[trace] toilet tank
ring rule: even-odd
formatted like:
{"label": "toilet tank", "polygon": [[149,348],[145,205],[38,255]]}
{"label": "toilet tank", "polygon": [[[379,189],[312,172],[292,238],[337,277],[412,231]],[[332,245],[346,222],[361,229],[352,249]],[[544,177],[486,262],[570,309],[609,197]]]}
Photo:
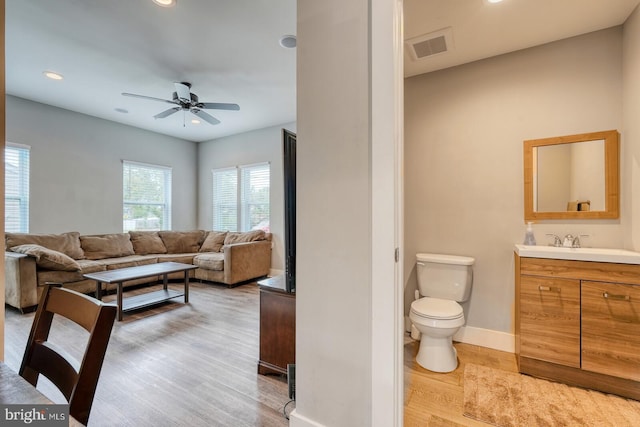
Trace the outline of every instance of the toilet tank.
{"label": "toilet tank", "polygon": [[469,298],[470,294],[473,276],[472,269],[475,259],[471,257],[451,255],[420,253],[416,254],[418,287],[421,296],[445,299],[461,302],[465,301]]}

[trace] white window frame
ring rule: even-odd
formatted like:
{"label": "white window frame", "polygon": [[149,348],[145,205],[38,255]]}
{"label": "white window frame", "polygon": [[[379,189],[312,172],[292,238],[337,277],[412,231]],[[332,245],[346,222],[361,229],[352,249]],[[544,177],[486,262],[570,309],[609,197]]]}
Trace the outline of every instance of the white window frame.
{"label": "white window frame", "polygon": [[[171,230],[172,192],[172,168],[167,166],[157,165],[133,161],[123,160],[123,170],[122,174],[123,178],[123,232],[139,230],[150,231]],[[133,199],[129,200],[125,199],[127,193],[125,189],[126,181],[125,176],[131,167],[139,168],[162,173],[163,183],[163,192],[161,201],[154,201]],[[138,228],[131,222],[134,218],[126,218],[126,212],[127,208],[132,206],[157,206],[162,207],[162,224],[158,227],[149,226]]]}
{"label": "white window frame", "polygon": [[[30,146],[16,143],[6,142],[5,153],[5,231],[12,232],[29,233],[30,177]],[[10,179],[7,174],[11,172],[12,168],[7,167],[9,158],[10,157],[17,162],[14,166],[18,176],[14,188],[8,187],[14,183],[15,179]],[[18,207],[18,217],[17,221],[9,221],[7,215],[9,211],[8,206],[17,201]],[[15,156],[11,155],[7,150],[15,151]]]}
{"label": "white window frame", "polygon": [[[264,205],[264,203],[257,203],[251,199],[249,175],[252,170],[263,169],[267,169],[268,195],[267,209],[269,210],[268,219],[270,224],[270,202],[271,170],[269,161],[259,163],[251,164],[215,169],[212,170],[212,229],[223,231],[248,231],[252,229],[251,220],[252,205],[255,206],[259,204]],[[220,186],[218,180],[225,176],[228,181],[231,172],[235,178],[234,184],[236,189],[230,192]],[[234,220],[230,221],[228,216],[229,212],[235,211]],[[223,201],[224,205],[220,202]]]}

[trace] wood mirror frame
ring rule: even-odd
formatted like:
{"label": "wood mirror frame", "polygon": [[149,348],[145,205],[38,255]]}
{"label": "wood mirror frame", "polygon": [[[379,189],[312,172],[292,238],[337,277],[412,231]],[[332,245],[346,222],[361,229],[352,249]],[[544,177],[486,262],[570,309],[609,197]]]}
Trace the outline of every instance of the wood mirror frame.
{"label": "wood mirror frame", "polygon": [[[524,141],[524,199],[525,221],[549,219],[615,219],[619,217],[619,133],[615,130],[605,131]],[[597,211],[567,211],[545,212],[534,211],[534,151],[535,147],[604,140],[604,147],[605,209]]]}

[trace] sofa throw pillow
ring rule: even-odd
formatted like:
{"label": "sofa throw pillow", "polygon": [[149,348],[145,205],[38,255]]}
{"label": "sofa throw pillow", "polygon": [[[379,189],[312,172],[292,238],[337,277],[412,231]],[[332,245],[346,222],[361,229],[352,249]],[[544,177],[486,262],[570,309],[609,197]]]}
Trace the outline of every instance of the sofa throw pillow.
{"label": "sofa throw pillow", "polygon": [[10,251],[24,254],[35,258],[36,264],[43,269],[65,271],[80,271],[81,268],[77,261],[62,252],[52,250],[42,246],[34,244],[24,244],[16,246],[10,248]]}
{"label": "sofa throw pillow", "polygon": [[199,252],[220,252],[221,249],[224,243],[227,232],[209,231],[205,239],[200,248]]}
{"label": "sofa throw pillow", "polygon": [[167,253],[173,254],[178,253],[191,253],[198,252],[201,244],[204,239],[204,231],[200,230],[193,231],[187,231],[183,232],[175,231],[160,231],[159,234],[167,250]]}
{"label": "sofa throw pillow", "polygon": [[126,256],[135,254],[129,233],[110,234],[85,236],[80,236],[81,244],[87,259],[92,260]]}
{"label": "sofa throw pillow", "polygon": [[167,250],[157,231],[129,231],[130,239],[134,249],[135,254],[141,255],[150,254],[163,254],[167,253]]}
{"label": "sofa throw pillow", "polygon": [[5,233],[5,248],[10,248],[26,244],[31,244],[38,245],[56,251],[61,252],[74,259],[84,259],[85,256],[80,243],[80,232],[69,232],[60,234],[41,234],[19,233]]}
{"label": "sofa throw pillow", "polygon": [[262,230],[254,230],[246,232],[228,232],[225,238],[224,245],[227,245],[235,243],[251,242],[254,241],[266,240],[266,233]]}

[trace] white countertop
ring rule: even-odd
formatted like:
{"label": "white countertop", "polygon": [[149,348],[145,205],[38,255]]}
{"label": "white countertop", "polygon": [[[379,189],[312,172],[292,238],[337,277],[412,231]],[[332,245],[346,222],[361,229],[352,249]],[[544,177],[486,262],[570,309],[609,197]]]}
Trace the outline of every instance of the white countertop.
{"label": "white countertop", "polygon": [[520,257],[560,259],[566,260],[589,261],[618,263],[631,264],[640,264],[640,252],[631,251],[620,249],[598,248],[572,248],[548,246],[532,246],[516,244],[515,251]]}

